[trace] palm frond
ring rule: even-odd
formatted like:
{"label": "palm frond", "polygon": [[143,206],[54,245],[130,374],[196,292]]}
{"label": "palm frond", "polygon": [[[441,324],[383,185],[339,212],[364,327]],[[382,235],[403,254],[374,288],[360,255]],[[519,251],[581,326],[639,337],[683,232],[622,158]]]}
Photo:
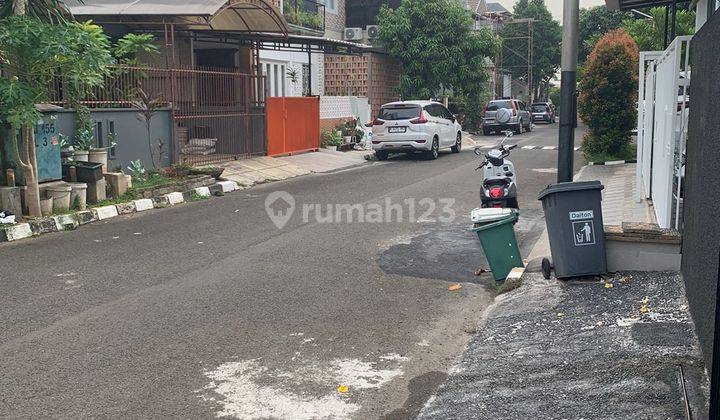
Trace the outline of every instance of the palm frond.
{"label": "palm frond", "polygon": [[[44,21],[56,22],[64,20],[72,19],[72,15],[66,6],[64,0],[24,0],[26,3],[26,14]],[[21,0],[0,0],[0,18],[5,18],[14,14],[14,3]],[[82,4],[85,0],[73,0]]]}

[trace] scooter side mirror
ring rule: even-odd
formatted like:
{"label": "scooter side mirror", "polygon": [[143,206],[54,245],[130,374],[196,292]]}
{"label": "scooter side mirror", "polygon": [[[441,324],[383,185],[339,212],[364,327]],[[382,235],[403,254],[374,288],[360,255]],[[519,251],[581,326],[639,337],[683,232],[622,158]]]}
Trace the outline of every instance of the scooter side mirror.
{"label": "scooter side mirror", "polygon": [[480,156],[483,154],[480,148],[475,148],[474,151],[475,155]]}

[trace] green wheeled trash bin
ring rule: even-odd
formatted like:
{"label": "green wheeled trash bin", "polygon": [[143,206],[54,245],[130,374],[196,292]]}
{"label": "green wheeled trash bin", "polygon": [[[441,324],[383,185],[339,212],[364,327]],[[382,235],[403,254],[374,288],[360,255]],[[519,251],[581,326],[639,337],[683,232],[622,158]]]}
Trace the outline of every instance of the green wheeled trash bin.
{"label": "green wheeled trash bin", "polygon": [[[542,201],[555,274],[556,278],[564,278],[599,275],[607,272],[604,230],[601,205],[603,185],[598,181],[587,181],[585,182],[565,182],[549,185],[539,194],[538,199]],[[551,265],[545,258],[542,265],[544,277],[549,278]]]}
{"label": "green wheeled trash bin", "polygon": [[477,233],[490,268],[496,281],[504,281],[507,276],[513,268],[524,266],[513,228],[518,219],[518,213],[516,209],[504,208],[479,208],[471,211],[471,219],[474,225],[473,230]]}

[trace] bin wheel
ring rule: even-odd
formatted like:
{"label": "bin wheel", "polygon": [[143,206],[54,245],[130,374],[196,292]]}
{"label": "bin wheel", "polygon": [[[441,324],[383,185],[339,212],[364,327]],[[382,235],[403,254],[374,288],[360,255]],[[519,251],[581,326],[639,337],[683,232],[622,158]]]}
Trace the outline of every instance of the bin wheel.
{"label": "bin wheel", "polygon": [[551,267],[552,269],[550,262],[548,258],[543,258],[541,264],[542,273],[545,279],[550,279],[551,275]]}

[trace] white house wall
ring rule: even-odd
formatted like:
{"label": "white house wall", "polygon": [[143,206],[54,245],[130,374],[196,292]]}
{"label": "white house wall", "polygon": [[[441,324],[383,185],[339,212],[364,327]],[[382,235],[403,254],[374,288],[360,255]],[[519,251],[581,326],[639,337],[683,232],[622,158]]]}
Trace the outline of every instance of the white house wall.
{"label": "white house wall", "polygon": [[[275,51],[261,50],[259,53],[264,75],[268,78],[269,89],[268,96],[283,96],[283,91],[285,96],[303,96],[302,72],[303,66],[308,64],[308,54],[303,52]],[[324,54],[320,53],[313,53],[311,57],[311,83],[313,95],[322,95],[324,90]],[[298,71],[298,82],[294,84],[290,81],[287,75],[293,68]],[[278,68],[278,77],[275,76],[275,69]],[[268,75],[268,64],[270,72]],[[282,73],[284,77],[279,76]]]}

